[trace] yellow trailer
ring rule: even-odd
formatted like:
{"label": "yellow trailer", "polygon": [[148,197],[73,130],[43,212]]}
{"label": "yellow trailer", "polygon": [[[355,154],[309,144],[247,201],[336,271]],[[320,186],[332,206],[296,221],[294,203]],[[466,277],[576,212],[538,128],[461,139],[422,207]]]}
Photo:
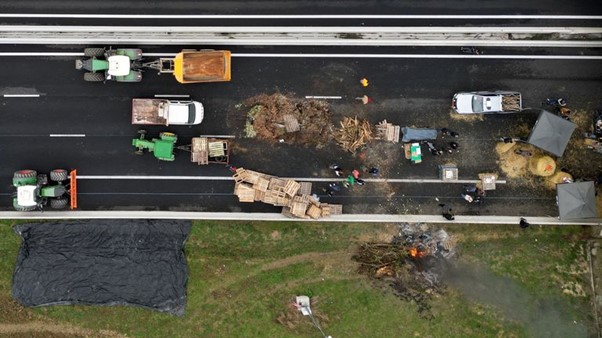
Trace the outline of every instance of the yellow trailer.
{"label": "yellow trailer", "polygon": [[162,58],[145,64],[142,66],[158,70],[159,74],[166,73],[172,73],[178,82],[183,83],[222,82],[231,81],[231,52],[224,50],[206,50],[183,50],[173,58]]}

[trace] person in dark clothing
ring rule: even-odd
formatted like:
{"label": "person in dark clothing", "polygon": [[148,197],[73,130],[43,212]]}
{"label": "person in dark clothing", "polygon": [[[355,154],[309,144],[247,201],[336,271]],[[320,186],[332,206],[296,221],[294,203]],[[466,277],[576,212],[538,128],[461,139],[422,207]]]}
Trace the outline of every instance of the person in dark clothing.
{"label": "person in dark clothing", "polygon": [[442,128],[441,131],[442,136],[446,136],[449,135],[450,131],[448,128]]}
{"label": "person in dark clothing", "polygon": [[451,131],[453,132],[450,132],[450,135],[455,138],[458,138],[459,137],[459,133],[455,132]]}
{"label": "person in dark clothing", "polygon": [[442,215],[445,219],[450,221],[455,220],[455,217],[452,212],[452,208],[450,208],[448,209],[442,213]]}
{"label": "person in dark clothing", "polygon": [[524,217],[521,217],[520,220],[519,224],[521,229],[525,229],[529,227],[530,224],[527,221]]}
{"label": "person in dark clothing", "polygon": [[378,176],[379,172],[379,169],[375,167],[373,167],[369,169],[368,173],[372,175],[373,176]]}

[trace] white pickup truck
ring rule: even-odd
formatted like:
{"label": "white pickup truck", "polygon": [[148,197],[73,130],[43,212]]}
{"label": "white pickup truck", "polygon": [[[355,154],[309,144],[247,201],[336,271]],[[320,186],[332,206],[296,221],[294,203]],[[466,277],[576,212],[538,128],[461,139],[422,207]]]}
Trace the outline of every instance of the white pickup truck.
{"label": "white pickup truck", "polygon": [[520,92],[500,91],[479,91],[477,92],[461,92],[454,94],[452,102],[452,107],[457,113],[462,114],[512,113],[520,112],[522,109],[522,98]]}
{"label": "white pickup truck", "polygon": [[137,125],[194,125],[199,124],[203,121],[204,113],[203,105],[199,102],[195,101],[176,101],[164,99],[138,98],[132,99],[132,124]]}

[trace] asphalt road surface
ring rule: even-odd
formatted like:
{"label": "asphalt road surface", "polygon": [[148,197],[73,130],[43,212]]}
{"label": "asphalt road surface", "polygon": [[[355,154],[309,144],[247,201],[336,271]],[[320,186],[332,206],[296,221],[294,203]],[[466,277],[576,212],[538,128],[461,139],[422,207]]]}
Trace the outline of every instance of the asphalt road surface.
{"label": "asphalt road surface", "polygon": [[[231,134],[237,136],[231,158],[234,165],[285,177],[334,177],[328,168],[329,163],[336,162],[348,169],[378,158],[388,158],[391,164],[383,173],[383,178],[438,178],[437,165],[449,162],[459,163],[461,179],[477,179],[477,173],[497,169],[496,156],[493,150],[497,137],[517,134],[521,126],[535,123],[541,100],[549,96],[561,95],[569,99],[573,109],[590,109],[600,106],[602,64],[595,60],[399,59],[311,58],[233,58],[233,81],[226,83],[181,86],[170,76],[147,72],[141,84],[105,83],[85,83],[70,57],[3,57],[3,83],[0,94],[41,94],[35,98],[4,98],[0,107],[4,120],[0,127],[2,165],[0,171],[2,206],[9,211],[12,188],[9,182],[15,169],[32,168],[42,172],[58,167],[75,168],[84,175],[228,176],[230,172],[222,165],[198,166],[189,162],[187,153],[179,151],[175,163],[159,162],[149,154],[141,157],[134,155],[131,141],[139,128],[130,124],[131,97],[151,97],[155,94],[187,94],[205,104],[205,121],[199,126],[148,127],[149,136],[167,130],[178,133],[182,145],[198,134]],[[460,153],[435,157],[425,154],[423,163],[414,166],[404,159],[399,145],[381,143],[366,150],[360,157],[345,153],[332,143],[324,149],[305,148],[287,144],[269,144],[257,140],[241,138],[248,108],[240,105],[255,94],[287,93],[297,97],[312,95],[341,96],[340,100],[330,100],[334,123],[344,116],[358,115],[376,123],[385,119],[396,124],[438,128],[446,127],[459,132]],[[458,213],[550,216],[557,213],[553,193],[503,185],[489,195],[481,206],[467,204],[460,198],[461,184],[373,183],[350,189],[330,199],[319,190],[327,183],[314,183],[314,189],[325,201],[345,204],[344,213],[436,213],[440,202],[453,206]],[[86,210],[278,211],[278,208],[258,203],[241,205],[232,194],[233,181],[115,180],[81,180],[78,185],[80,207]],[[451,118],[449,110],[451,95],[459,90],[515,90],[523,93],[524,106],[535,108],[520,114],[485,117],[483,121],[468,122]],[[365,93],[376,101],[364,106],[354,98]],[[363,76],[370,79],[370,87],[362,88],[358,82]],[[50,137],[51,134],[76,134],[80,137]],[[232,48],[233,53],[246,53],[251,49]],[[279,52],[279,48],[264,48],[264,52]],[[444,139],[435,143],[441,146],[452,140]],[[598,158],[592,158],[592,165],[599,165]],[[321,53],[322,49],[314,48],[310,52]],[[428,51],[445,53],[448,49]],[[61,51],[79,51],[64,47]]]}

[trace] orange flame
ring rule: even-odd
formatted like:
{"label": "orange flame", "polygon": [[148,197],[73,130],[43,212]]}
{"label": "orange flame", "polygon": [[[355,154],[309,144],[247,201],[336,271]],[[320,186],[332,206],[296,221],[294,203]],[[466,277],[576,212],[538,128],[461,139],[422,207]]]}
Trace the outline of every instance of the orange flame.
{"label": "orange flame", "polygon": [[410,256],[415,258],[415,256],[416,258],[418,254],[418,250],[415,248],[413,248],[409,250],[409,252]]}

